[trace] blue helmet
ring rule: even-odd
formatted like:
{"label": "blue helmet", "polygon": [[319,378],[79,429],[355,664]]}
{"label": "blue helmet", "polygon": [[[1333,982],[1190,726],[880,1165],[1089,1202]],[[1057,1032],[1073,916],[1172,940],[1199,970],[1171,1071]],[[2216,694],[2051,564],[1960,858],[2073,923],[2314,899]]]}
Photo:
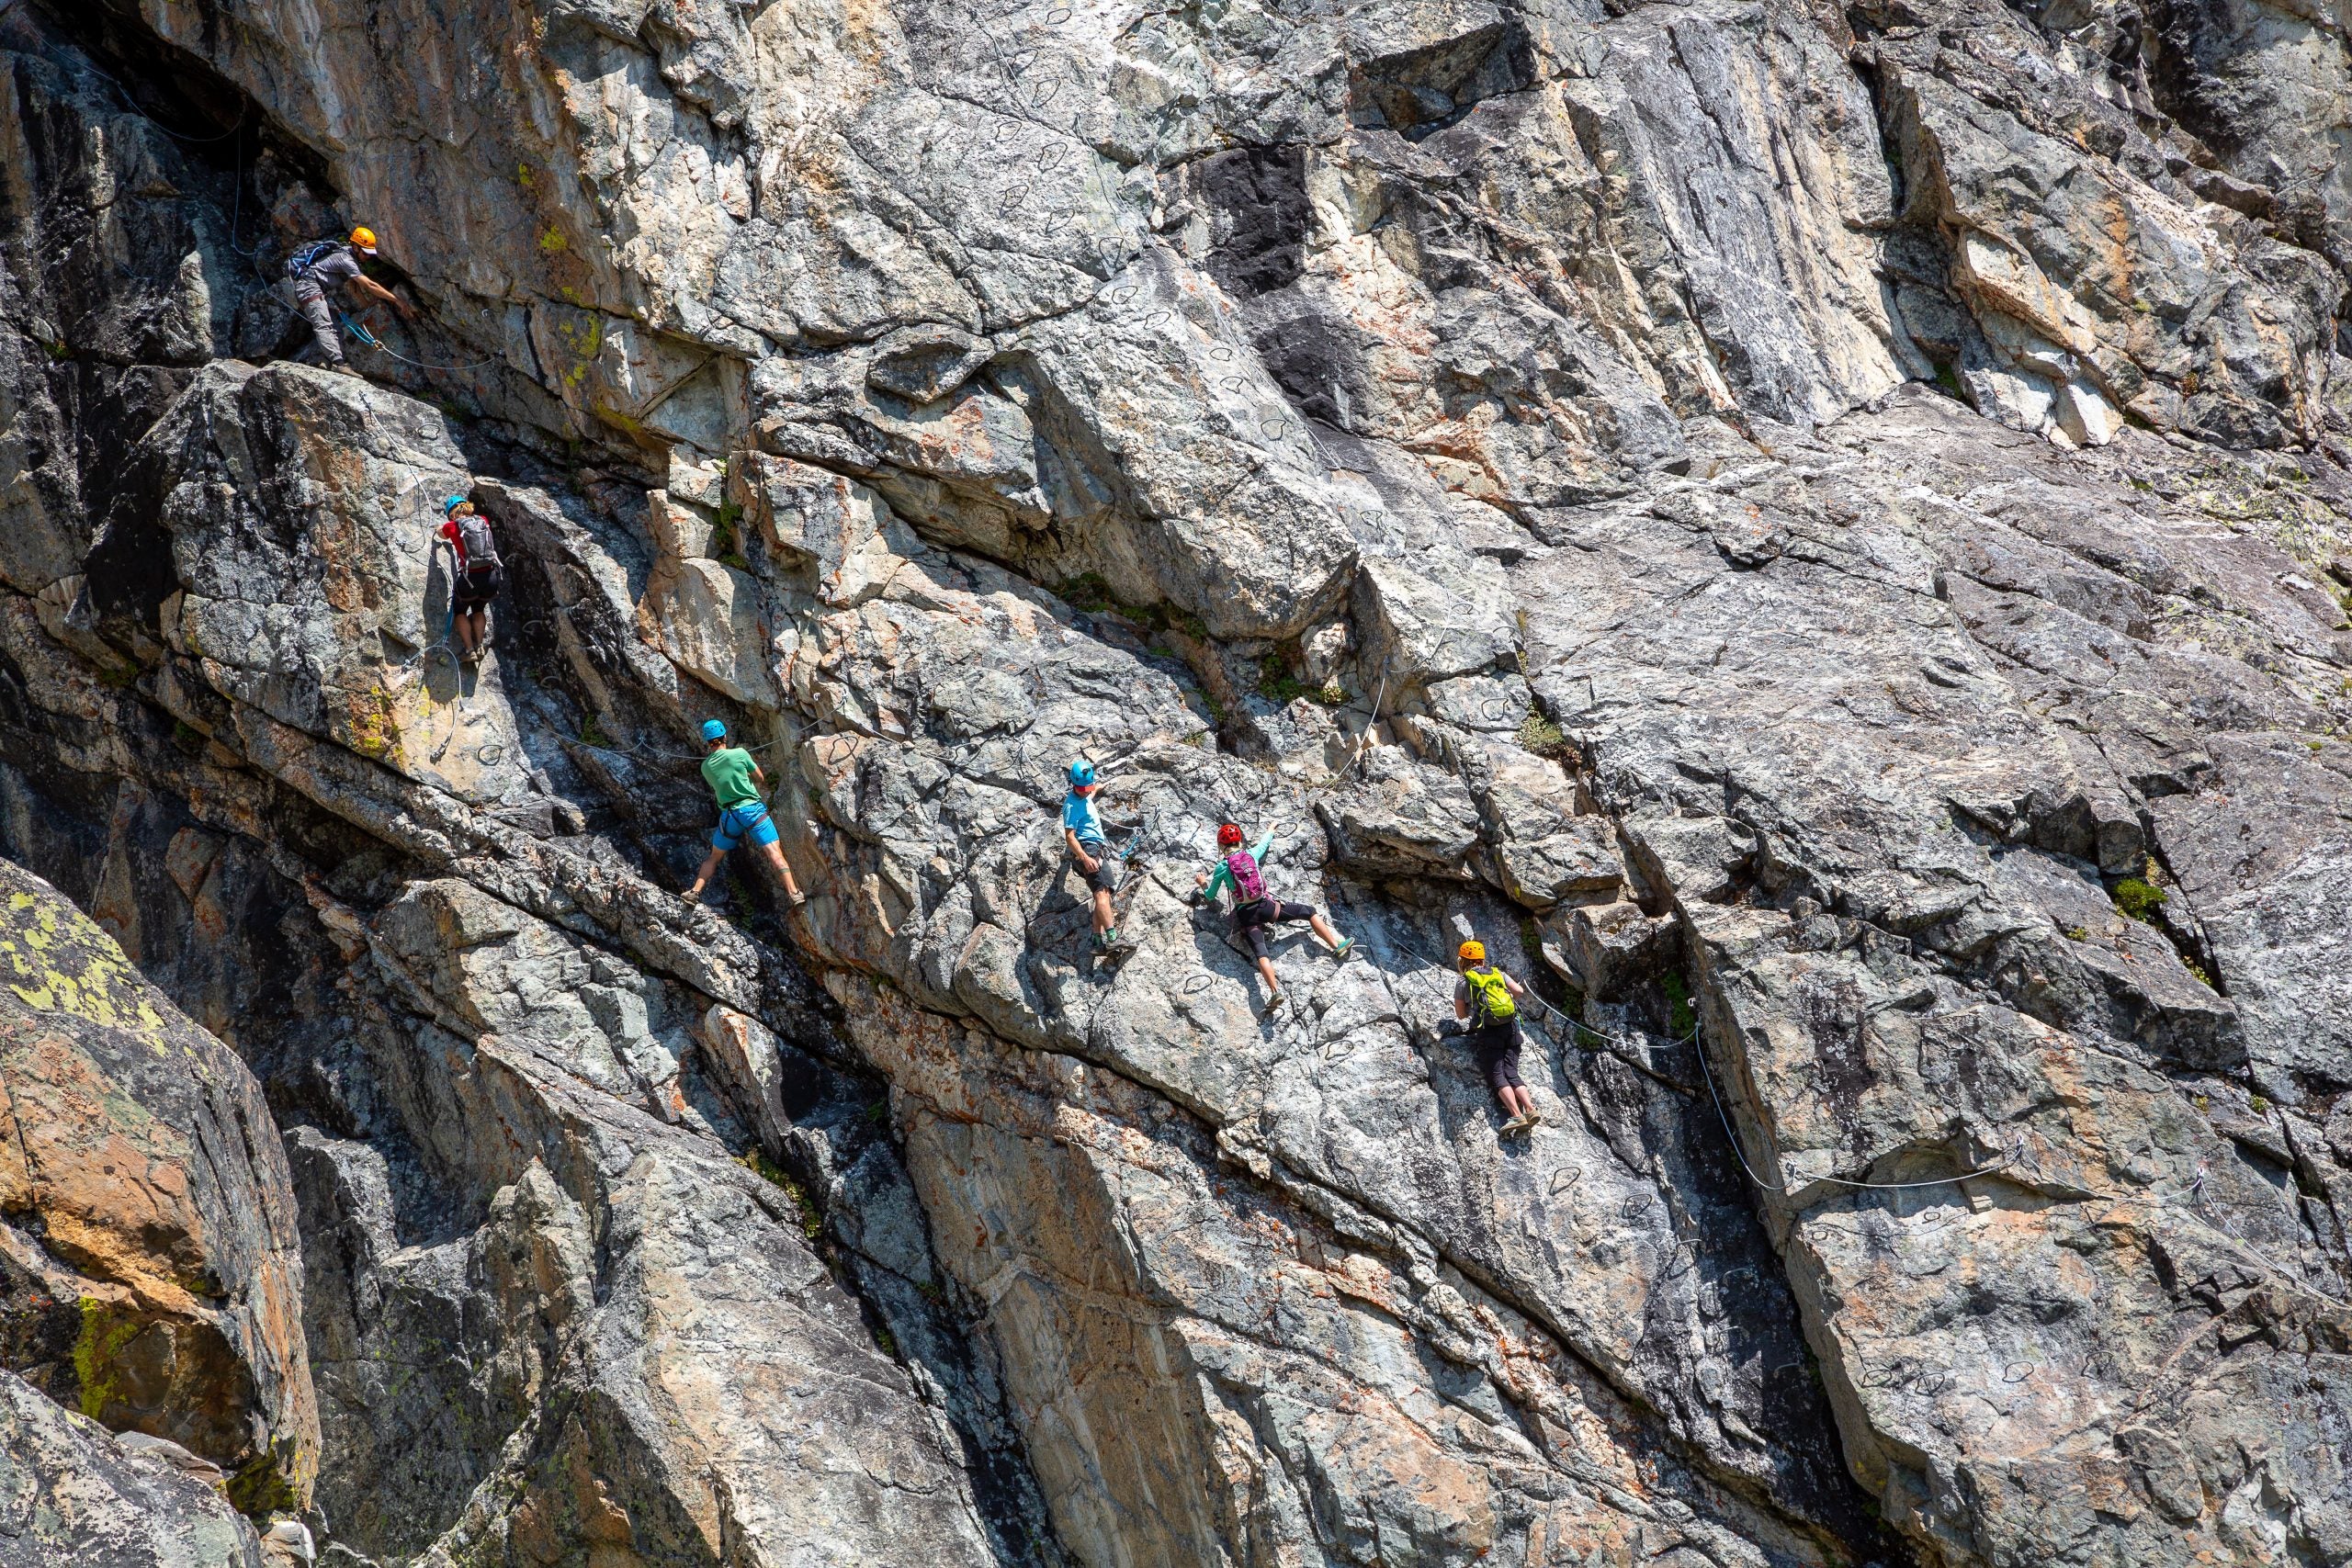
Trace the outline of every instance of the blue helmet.
{"label": "blue helmet", "polygon": [[724,739],[728,734],[728,728],[724,722],[716,718],[705,719],[701,727],[701,735],[706,743]]}
{"label": "blue helmet", "polygon": [[1070,764],[1068,771],[1069,782],[1073,788],[1092,785],[1096,781],[1096,769],[1091,761],[1080,760]]}
{"label": "blue helmet", "polygon": [[454,513],[455,510],[468,502],[468,496],[457,493],[447,498],[444,504],[445,517]]}

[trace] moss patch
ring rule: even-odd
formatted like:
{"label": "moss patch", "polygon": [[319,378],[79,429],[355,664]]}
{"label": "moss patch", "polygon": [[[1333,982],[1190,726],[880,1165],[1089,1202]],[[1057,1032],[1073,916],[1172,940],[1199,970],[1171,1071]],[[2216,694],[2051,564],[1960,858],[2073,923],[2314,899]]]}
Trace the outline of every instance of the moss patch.
{"label": "moss patch", "polygon": [[1526,751],[1556,761],[1566,760],[1570,751],[1568,740],[1561,728],[1541,713],[1531,713],[1519,728],[1516,739],[1520,747]]}
{"label": "moss patch", "polygon": [[1668,973],[1661,980],[1661,987],[1669,1005],[1669,1032],[1678,1037],[1690,1033],[1696,1027],[1697,1021],[1686,984],[1679,974]]}
{"label": "moss patch", "polygon": [[102,1420],[105,1409],[113,1402],[116,1390],[111,1368],[122,1349],[145,1325],[142,1321],[103,1302],[86,1296],[80,1301],[82,1325],[71,1354],[78,1385],[77,1406],[82,1414],[95,1420]]}
{"label": "moss patch", "polygon": [[227,1480],[228,1499],[241,1513],[257,1520],[266,1519],[272,1513],[299,1513],[300,1502],[298,1491],[281,1467],[278,1454],[273,1450],[257,1456]]}
{"label": "moss patch", "polygon": [[2113,891],[2113,901],[2118,910],[2131,919],[2143,923],[2152,923],[2167,898],[2163,890],[2140,878],[2127,877],[2118,883]]}
{"label": "moss patch", "polygon": [[769,1159],[762,1151],[754,1149],[739,1157],[738,1162],[786,1193],[796,1210],[804,1237],[813,1244],[820,1239],[824,1227],[822,1215],[803,1187],[787,1172]]}

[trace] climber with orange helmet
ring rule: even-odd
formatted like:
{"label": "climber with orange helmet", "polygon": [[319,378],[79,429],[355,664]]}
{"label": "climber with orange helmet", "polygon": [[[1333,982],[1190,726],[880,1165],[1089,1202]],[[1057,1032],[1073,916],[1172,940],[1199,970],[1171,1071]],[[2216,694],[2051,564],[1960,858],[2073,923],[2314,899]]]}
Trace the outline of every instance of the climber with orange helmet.
{"label": "climber with orange helmet", "polygon": [[1272,847],[1273,835],[1271,829],[1251,849],[1242,849],[1243,834],[1238,824],[1227,821],[1218,828],[1219,862],[1211,871],[1201,873],[1195,884],[1204,901],[1212,901],[1228,886],[1234,894],[1233,919],[1236,931],[1244,939],[1269,989],[1267,1007],[1271,1010],[1282,1004],[1283,991],[1269,954],[1266,928],[1272,923],[1307,921],[1317,938],[1332,949],[1335,958],[1345,960],[1354,944],[1354,938],[1341,939],[1312,905],[1282,902],[1269,895],[1261,868]]}
{"label": "climber with orange helmet", "polygon": [[1457,952],[1457,968],[1462,976],[1454,991],[1454,1010],[1458,1027],[1466,1024],[1466,1038],[1507,1117],[1499,1132],[1505,1138],[1527,1133],[1541,1122],[1540,1115],[1519,1072],[1521,1043],[1515,998],[1525,994],[1523,987],[1499,967],[1487,964],[1483,942],[1472,940],[1462,942]]}
{"label": "climber with orange helmet", "polygon": [[413,314],[412,308],[364,274],[360,257],[375,255],[378,243],[373,231],[363,226],[355,229],[347,241],[320,240],[300,248],[287,261],[286,273],[292,285],[297,307],[311,329],[316,348],[329,368],[351,372],[342,352],[329,293],[345,286],[390,304],[405,318]]}

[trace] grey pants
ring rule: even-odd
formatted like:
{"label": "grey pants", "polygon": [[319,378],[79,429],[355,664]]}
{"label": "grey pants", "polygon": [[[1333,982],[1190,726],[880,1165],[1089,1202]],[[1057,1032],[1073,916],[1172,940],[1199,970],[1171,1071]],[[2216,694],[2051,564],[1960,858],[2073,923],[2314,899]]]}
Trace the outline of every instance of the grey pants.
{"label": "grey pants", "polygon": [[342,366],[345,361],[334,311],[317,283],[301,280],[295,285],[295,298],[298,309],[310,324],[322,358],[328,366]]}

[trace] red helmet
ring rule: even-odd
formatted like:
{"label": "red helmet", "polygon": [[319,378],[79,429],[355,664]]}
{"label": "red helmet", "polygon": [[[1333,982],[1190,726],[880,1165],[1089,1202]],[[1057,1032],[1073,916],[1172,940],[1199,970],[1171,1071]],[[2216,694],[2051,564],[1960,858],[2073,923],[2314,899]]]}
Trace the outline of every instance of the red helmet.
{"label": "red helmet", "polygon": [[1218,831],[1218,842],[1221,849],[1239,848],[1243,840],[1243,833],[1236,823],[1227,822],[1220,826]]}

